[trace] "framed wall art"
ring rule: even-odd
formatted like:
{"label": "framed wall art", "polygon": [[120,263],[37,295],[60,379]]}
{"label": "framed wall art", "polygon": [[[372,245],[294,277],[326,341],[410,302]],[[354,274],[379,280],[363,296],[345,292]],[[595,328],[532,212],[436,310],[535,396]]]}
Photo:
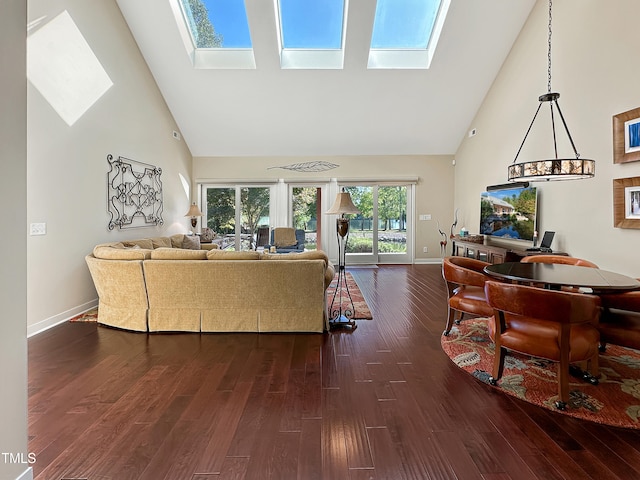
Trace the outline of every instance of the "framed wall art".
{"label": "framed wall art", "polygon": [[614,163],[626,163],[640,160],[640,107],[620,114],[613,116],[613,143]]}
{"label": "framed wall art", "polygon": [[640,229],[640,177],[628,177],[630,178],[614,179],[613,183],[614,226],[618,228],[627,228]]}

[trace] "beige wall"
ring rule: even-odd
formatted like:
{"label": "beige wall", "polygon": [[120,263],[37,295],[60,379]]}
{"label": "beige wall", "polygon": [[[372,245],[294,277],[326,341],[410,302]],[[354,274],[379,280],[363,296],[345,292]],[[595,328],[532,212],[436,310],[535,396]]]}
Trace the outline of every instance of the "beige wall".
{"label": "beige wall", "polygon": [[[189,205],[188,196],[179,178],[180,173],[190,182],[191,156],[185,142],[175,140],[171,134],[177,127],[114,0],[102,1],[70,0],[29,0],[29,21],[34,23],[30,35],[44,27],[66,9],[113,84],[76,122],[69,126],[30,81],[28,87],[28,174],[27,223],[46,222],[46,236],[28,236],[28,324],[30,333],[64,320],[95,303],[97,296],[83,258],[99,242],[183,232],[189,227],[183,216]],[[107,225],[110,217],[107,211],[107,154],[125,157],[161,167],[164,197],[164,226],[109,231]]]}
{"label": "beige wall", "polygon": [[[553,4],[552,75],[552,90],[561,93],[559,102],[581,157],[596,159],[596,178],[587,180],[538,184],[540,191],[539,230],[553,230],[557,231],[553,247],[593,261],[603,268],[640,277],[640,260],[634,251],[640,242],[640,230],[613,228],[612,179],[640,176],[640,162],[614,165],[612,151],[612,116],[640,106],[638,83],[640,71],[636,41],[637,19],[640,15],[640,3],[636,0],[565,0]],[[477,231],[479,222],[479,195],[487,185],[506,183],[507,167],[513,160],[538,104],[537,97],[547,91],[547,26],[548,2],[539,0],[476,117],[469,127],[478,129],[475,137],[465,138],[456,155],[455,194],[455,207],[459,208],[463,222],[471,232]],[[552,145],[548,129],[545,135],[534,133],[527,141],[518,160],[553,157]],[[560,156],[571,156],[570,146],[561,145]]]}
{"label": "beige wall", "polygon": [[[1,200],[0,219],[4,239],[8,247],[0,252],[0,303],[2,310],[0,325],[0,364],[2,368],[0,392],[0,452],[27,455],[27,344],[26,340],[27,296],[26,271],[27,257],[26,236],[26,202],[27,194],[26,171],[27,167],[26,92],[25,66],[26,50],[25,40],[27,9],[26,0],[7,0],[0,3],[0,106],[0,162],[3,171],[0,177],[0,194]],[[9,463],[3,455],[0,459],[0,479],[15,479],[24,473],[23,479],[33,478],[27,464]]]}
{"label": "beige wall", "polygon": [[[333,178],[339,180],[393,180],[411,177],[418,179],[415,196],[416,210],[416,217],[421,214],[431,214],[432,221],[416,221],[415,240],[416,262],[423,262],[440,259],[440,237],[437,226],[437,219],[445,231],[449,231],[452,219],[453,183],[453,175],[452,156],[416,156],[345,156],[323,157],[198,157],[193,159],[193,177],[195,181],[208,181],[275,180],[282,179],[293,182],[317,180],[321,183]],[[271,167],[279,167],[312,161],[324,161],[339,165],[339,167],[319,173],[306,173]],[[429,253],[423,253],[423,246],[427,246]],[[334,199],[329,198],[329,207]]]}

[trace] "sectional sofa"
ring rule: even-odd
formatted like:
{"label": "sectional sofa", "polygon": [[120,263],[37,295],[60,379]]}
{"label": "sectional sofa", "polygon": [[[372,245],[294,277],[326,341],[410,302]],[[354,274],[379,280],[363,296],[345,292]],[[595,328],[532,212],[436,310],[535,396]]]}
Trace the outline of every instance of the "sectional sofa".
{"label": "sectional sofa", "polygon": [[99,298],[98,323],[123,329],[145,332],[187,331],[194,332],[323,332],[327,323],[325,291],[334,276],[334,268],[324,252],[319,251],[285,254],[268,254],[251,251],[241,252],[219,250],[213,246],[204,244],[208,249],[199,248],[183,235],[169,236],[97,245],[86,259]]}

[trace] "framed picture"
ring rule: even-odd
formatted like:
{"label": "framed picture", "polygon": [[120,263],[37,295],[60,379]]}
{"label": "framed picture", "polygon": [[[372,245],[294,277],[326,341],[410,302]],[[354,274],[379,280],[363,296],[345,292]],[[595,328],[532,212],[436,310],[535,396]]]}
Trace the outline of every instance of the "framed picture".
{"label": "framed picture", "polygon": [[640,107],[620,114],[613,116],[613,137],[614,163],[626,163],[640,160]]}
{"label": "framed picture", "polygon": [[613,184],[614,226],[620,228],[631,228],[640,229],[640,177],[631,177],[620,179],[614,179]]}

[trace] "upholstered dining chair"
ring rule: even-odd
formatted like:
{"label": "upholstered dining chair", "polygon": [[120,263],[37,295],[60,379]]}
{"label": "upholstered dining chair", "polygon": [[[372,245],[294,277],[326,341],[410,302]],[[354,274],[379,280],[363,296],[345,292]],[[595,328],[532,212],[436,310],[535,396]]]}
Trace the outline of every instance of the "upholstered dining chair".
{"label": "upholstered dining chair", "polygon": [[598,348],[600,336],[597,327],[600,314],[600,298],[594,295],[541,289],[529,286],[488,281],[485,285],[487,301],[495,311],[492,322],[489,322],[489,334],[495,345],[495,355],[491,383],[495,384],[502,377],[506,352],[510,350],[557,362],[558,398],[555,405],[559,409],[564,410],[569,399],[569,364],[580,363],[589,370],[591,377],[586,376],[593,384],[597,383],[598,369]]}
{"label": "upholstered dining chair", "polygon": [[448,336],[454,322],[458,325],[466,313],[478,316],[493,316],[493,310],[486,301],[484,285],[491,277],[484,273],[484,267],[491,264],[486,262],[475,259],[459,256],[452,256],[443,258],[442,273],[448,289],[448,310],[447,323],[443,335]]}
{"label": "upholstered dining chair", "polygon": [[640,291],[631,291],[617,294],[605,294],[601,296],[603,311],[598,327],[600,334],[600,350],[605,352],[606,344],[609,343],[635,349],[640,350]]}
{"label": "upholstered dining chair", "polygon": [[532,263],[565,264],[595,268],[599,267],[594,263],[584,259],[562,255],[548,254],[538,254],[536,255],[531,255],[523,257],[520,261],[524,263]]}

